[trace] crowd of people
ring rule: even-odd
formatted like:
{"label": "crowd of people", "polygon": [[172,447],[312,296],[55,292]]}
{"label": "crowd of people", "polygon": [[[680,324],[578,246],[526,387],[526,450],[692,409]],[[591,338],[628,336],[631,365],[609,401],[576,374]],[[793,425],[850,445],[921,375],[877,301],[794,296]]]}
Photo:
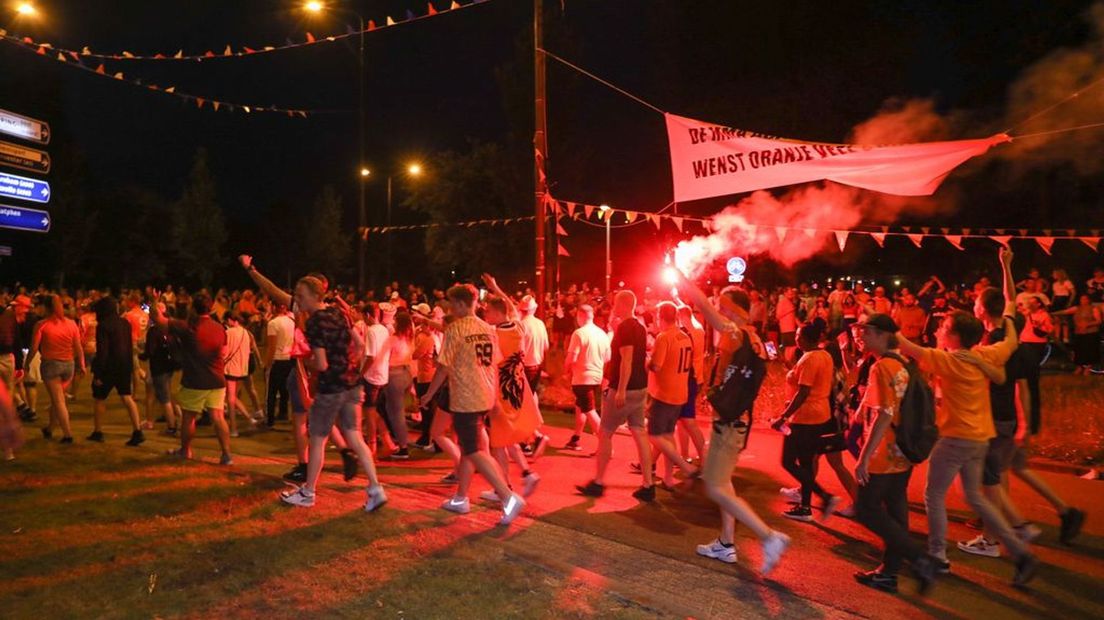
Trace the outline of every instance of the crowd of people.
{"label": "crowd of people", "polygon": [[[346,481],[366,473],[365,511],[375,511],[389,501],[376,469],[376,459],[403,461],[418,451],[445,453],[453,465],[443,481],[456,487],[441,508],[462,514],[470,511],[469,489],[476,471],[491,485],[480,499],[500,505],[503,525],[519,516],[541,481],[535,465],[550,445],[539,405],[542,381],[557,381],[546,362],[551,348],[563,349],[563,376],[574,394],[574,427],[564,450],[582,450],[588,427],[595,438],[594,473],[577,486],[582,496],[604,496],[615,431],[626,425],[634,441],[641,484],[631,495],[643,503],[686,479],[699,479],[720,511],[719,535],[696,552],[724,562],[735,562],[735,523],[740,522],[762,541],[764,575],[780,561],[791,542],[735,491],[731,477],[749,437],[757,397],[771,359],[783,365],[790,397],[781,411],[758,414],[784,435],[781,465],[797,485],[780,490],[793,504],[780,516],[803,522],[840,516],[856,518],[884,541],[883,563],[854,577],[868,586],[896,593],[898,572],[907,561],[924,591],[949,568],[945,495],[956,477],[978,518],[979,535],[956,546],[966,553],[1013,559],[1016,586],[1028,583],[1039,564],[1029,545],[1042,531],[1025,519],[1007,492],[1009,473],[1020,478],[1050,502],[1060,517],[1063,544],[1077,537],[1086,515],[1059,498],[1029,467],[1025,454],[1041,423],[1040,369],[1045,357],[1071,348],[1077,373],[1091,374],[1099,363],[1104,269],[1097,270],[1081,292],[1061,270],[1048,282],[1035,271],[1017,284],[1012,277],[1012,254],[1004,249],[997,286],[983,278],[972,287],[949,287],[933,276],[915,291],[847,279],[766,290],[748,283],[705,291],[681,274],[673,291],[602,291],[583,284],[539,300],[529,291],[505,292],[493,276],[435,291],[392,283],[380,299],[332,285],[322,273],[306,274],[287,292],[263,275],[246,255],[239,261],[257,289],[227,292],[146,289],[142,291],[2,291],[0,325],[0,444],[9,460],[21,444],[21,426],[38,420],[39,386],[45,386],[50,406],[41,435],[74,443],[68,408],[90,369],[93,406],[92,442],[103,442],[102,422],[112,391],[119,397],[133,427],[127,446],[139,446],[158,424],[181,442],[170,456],[191,459],[197,424],[214,429],[224,466],[233,464],[232,442],[240,423],[261,430],[288,422],[295,440],[297,464],[284,477],[295,484],[280,500],[298,507],[313,507],[329,441],[338,446]],[[926,461],[929,542],[925,550],[908,535],[907,487],[915,465]],[[822,455],[848,497],[834,496],[817,481]],[[261,370],[266,378],[263,400],[251,380]],[[708,439],[696,420],[706,414],[713,419]],[[134,399],[144,386],[144,408]]]}

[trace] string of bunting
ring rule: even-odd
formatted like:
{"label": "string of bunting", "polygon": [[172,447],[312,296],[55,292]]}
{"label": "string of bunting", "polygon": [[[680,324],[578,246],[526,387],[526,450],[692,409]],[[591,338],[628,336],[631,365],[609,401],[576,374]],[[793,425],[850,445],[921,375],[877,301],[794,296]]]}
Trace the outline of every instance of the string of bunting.
{"label": "string of bunting", "polygon": [[[810,239],[820,234],[833,234],[842,253],[850,236],[869,236],[882,248],[887,237],[905,237],[920,249],[925,238],[941,238],[959,250],[964,250],[963,241],[967,239],[988,239],[1007,247],[1011,241],[1034,241],[1048,256],[1057,240],[1070,240],[1082,243],[1097,252],[1104,234],[1101,229],[1084,230],[1060,229],[955,228],[922,226],[894,226],[866,227],[862,229],[826,229],[764,224],[752,224],[755,235],[761,231],[776,234],[779,243],[783,243],[794,234],[801,234],[801,238]],[[707,218],[602,207],[579,202],[563,201],[546,195],[545,201],[547,208],[557,221],[557,236],[569,236],[559,223],[561,217],[586,223],[594,217],[601,223],[608,217],[610,224],[620,218],[625,226],[650,221],[659,230],[664,222],[670,222],[682,233],[687,223],[697,224],[707,231],[713,231],[713,218]],[[1028,234],[1037,229],[1043,234]],[[564,249],[560,246],[561,255],[568,255]]]}
{"label": "string of bunting", "polygon": [[508,225],[516,223],[535,220],[535,216],[520,216],[522,217],[495,219],[487,219],[458,222],[439,222],[422,224],[389,226],[374,226],[361,228],[360,233],[366,240],[369,234],[376,234],[444,227],[463,227],[467,228],[488,225],[492,226],[503,225]]}
{"label": "string of bunting", "polygon": [[231,112],[241,111],[245,113],[275,113],[294,118],[306,118],[309,114],[334,113],[342,113],[342,110],[331,110],[286,108],[273,105],[246,104],[205,97],[178,91],[174,85],[165,87],[152,83],[148,83],[138,78],[129,77],[122,72],[109,72],[102,63],[94,67],[84,64],[82,57],[72,52],[53,51],[39,46],[34,52],[38,56],[56,61],[91,74],[129,84],[137,87],[175,97],[194,105],[199,109],[210,109],[216,112],[222,111]]}
{"label": "string of bunting", "polygon": [[189,61],[200,62],[208,60],[243,57],[305,47],[318,44],[333,42],[366,33],[423,20],[428,18],[485,3],[488,0],[472,0],[465,4],[456,0],[452,0],[447,8],[437,9],[432,1],[427,4],[426,14],[418,15],[408,9],[403,17],[396,19],[388,15],[383,24],[376,24],[375,20],[368,20],[362,32],[350,26],[345,33],[323,37],[316,37],[308,31],[303,41],[293,41],[288,39],[284,45],[270,45],[250,47],[242,45],[232,46],[228,44],[220,54],[208,49],[202,53],[186,53],[182,50],[172,53],[136,54],[126,51],[115,53],[96,53],[88,46],[82,46],[79,50],[56,47],[49,43],[34,41],[31,37],[21,36],[0,29],[0,37],[9,42],[35,50],[42,54],[58,52],[67,56],[76,56],[104,60],[128,60]]}

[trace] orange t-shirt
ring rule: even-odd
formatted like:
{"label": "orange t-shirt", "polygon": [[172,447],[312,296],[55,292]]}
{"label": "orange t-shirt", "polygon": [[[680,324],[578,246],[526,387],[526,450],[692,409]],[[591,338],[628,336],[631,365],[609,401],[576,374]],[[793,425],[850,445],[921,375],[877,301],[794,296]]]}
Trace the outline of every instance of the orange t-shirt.
{"label": "orange t-shirt", "polygon": [[[898,417],[900,401],[903,397],[908,384],[909,376],[907,371],[899,361],[883,356],[870,368],[869,381],[860,408],[864,431],[864,441],[869,440],[870,434],[881,412],[885,412],[894,418]],[[887,428],[879,445],[871,448],[868,472],[874,474],[889,474],[907,471],[912,465],[897,446],[895,430],[892,423]]]}
{"label": "orange t-shirt", "polygon": [[75,322],[70,319],[51,319],[43,320],[40,329],[40,343],[39,348],[42,360],[75,361],[74,344],[80,342],[80,332]]}
{"label": "orange t-shirt", "polygon": [[831,356],[823,350],[805,352],[794,368],[787,375],[787,380],[794,393],[801,386],[809,386],[808,397],[791,417],[790,424],[821,424],[828,421],[831,415],[829,401],[834,373],[834,366]]}
{"label": "orange t-shirt", "polygon": [[655,369],[651,374],[649,389],[649,395],[654,399],[670,405],[684,405],[688,399],[688,384],[690,370],[693,364],[693,348],[691,338],[676,327],[672,327],[658,334],[653,347],[651,365]]}

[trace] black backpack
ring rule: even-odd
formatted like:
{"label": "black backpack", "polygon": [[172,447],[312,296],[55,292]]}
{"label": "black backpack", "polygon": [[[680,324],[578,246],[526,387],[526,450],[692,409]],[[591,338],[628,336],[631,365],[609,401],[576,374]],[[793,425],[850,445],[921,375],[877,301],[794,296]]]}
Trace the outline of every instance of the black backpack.
{"label": "black backpack", "polygon": [[897,446],[908,460],[916,465],[927,459],[939,436],[935,420],[935,400],[933,390],[923,378],[915,363],[904,359],[896,353],[887,353],[886,357],[897,360],[904,365],[909,375],[908,384],[900,403],[897,422],[894,426]]}
{"label": "black backpack", "polygon": [[[766,374],[766,363],[755,351],[751,343],[751,334],[745,330],[741,330],[744,336],[741,347],[735,352],[725,370],[721,384],[709,391],[707,398],[719,417],[721,423],[731,425],[742,422],[750,428],[752,409]],[[746,413],[747,419],[742,421]]]}

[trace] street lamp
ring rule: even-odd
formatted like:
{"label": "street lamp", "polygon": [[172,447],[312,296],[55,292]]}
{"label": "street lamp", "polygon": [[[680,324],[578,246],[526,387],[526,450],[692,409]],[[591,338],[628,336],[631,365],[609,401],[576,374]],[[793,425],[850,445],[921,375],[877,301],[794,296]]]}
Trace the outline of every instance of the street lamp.
{"label": "street lamp", "polygon": [[[393,179],[396,173],[392,171],[387,178],[387,196],[386,225],[390,227],[392,214],[393,200]],[[392,279],[391,269],[391,235],[386,236],[385,253],[385,272],[388,283]],[[422,164],[416,162],[410,162],[405,169],[405,174],[411,178],[415,178],[421,176],[423,172]]]}
{"label": "street lamp", "polygon": [[28,2],[22,2],[17,5],[15,9],[19,15],[29,17],[37,15],[37,9],[32,3]]}
{"label": "street lamp", "polygon": [[[365,154],[365,56],[364,48],[365,40],[365,21],[359,13],[348,9],[329,7],[319,0],[311,0],[303,4],[303,10],[308,13],[318,15],[326,11],[347,14],[356,17],[359,23],[358,79],[359,83],[358,132],[360,172],[362,180],[370,175],[370,171],[364,166]],[[362,233],[358,237],[357,269],[358,291],[364,291],[366,286],[365,275],[366,239]],[[358,217],[358,231],[366,227],[367,223],[365,189],[363,181],[360,186]]]}
{"label": "street lamp", "polygon": [[611,273],[612,269],[611,252],[611,223],[612,217],[611,208],[604,204],[599,207],[605,221],[606,227],[606,249],[605,272],[605,294],[609,295],[611,288]]}

